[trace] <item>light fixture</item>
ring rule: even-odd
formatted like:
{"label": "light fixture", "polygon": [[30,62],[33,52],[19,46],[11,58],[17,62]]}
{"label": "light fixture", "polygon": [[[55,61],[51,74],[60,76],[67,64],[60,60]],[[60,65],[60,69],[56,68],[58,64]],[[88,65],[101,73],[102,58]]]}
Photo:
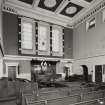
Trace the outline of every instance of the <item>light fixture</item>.
{"label": "light fixture", "polygon": [[45,0],[44,3],[45,6],[51,8],[55,6],[56,4],[56,0]]}
{"label": "light fixture", "polygon": [[74,14],[77,10],[78,9],[74,6],[71,6],[69,7],[65,10],[66,14]]}

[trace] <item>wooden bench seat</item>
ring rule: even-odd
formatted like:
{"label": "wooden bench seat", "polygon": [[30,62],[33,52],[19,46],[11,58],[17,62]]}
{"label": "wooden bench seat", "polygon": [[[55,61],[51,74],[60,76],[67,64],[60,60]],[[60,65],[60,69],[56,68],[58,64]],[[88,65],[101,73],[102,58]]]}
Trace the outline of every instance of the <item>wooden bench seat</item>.
{"label": "wooden bench seat", "polygon": [[38,91],[38,87],[37,83],[33,83],[29,82],[30,83],[22,82],[17,81],[16,84],[18,92],[17,93],[17,104],[20,103],[18,104],[23,103],[21,104],[25,105],[25,100],[24,102],[25,98],[24,99],[25,95],[33,95],[37,97]]}
{"label": "wooden bench seat", "polygon": [[[99,105],[99,103],[97,102],[97,100],[92,100],[92,101],[84,101],[84,102],[76,103],[76,104],[72,104],[72,105]],[[71,105],[71,104],[70,104]]]}
{"label": "wooden bench seat", "polygon": [[74,96],[67,96],[60,98],[49,100],[47,100],[47,105],[67,105],[75,103],[80,102],[80,96],[76,95]]}
{"label": "wooden bench seat", "polygon": [[80,102],[80,97],[78,96],[72,96],[68,97],[64,97],[55,99],[47,100],[40,101],[36,101],[33,99],[28,99],[29,97],[26,98],[26,101],[27,105],[42,105],[42,102],[44,104],[45,102],[45,105],[68,105],[74,103]]}
{"label": "wooden bench seat", "polygon": [[40,103],[45,102],[46,105],[64,105],[69,104],[67,105],[74,103],[80,102],[80,99],[81,97],[77,95],[73,96],[67,96],[59,98],[55,98],[55,100],[53,96],[53,99],[47,99],[49,100],[43,99],[45,100],[40,100],[36,99],[34,95],[26,95],[25,94],[24,99],[22,103],[22,105],[26,105],[24,104],[27,103],[27,105],[33,104],[34,102],[34,105],[38,105],[36,104],[40,105]]}
{"label": "wooden bench seat", "polygon": [[[27,88],[28,87],[22,88],[23,90],[22,89],[23,96],[23,100],[25,100],[22,105],[26,105],[25,103],[27,103],[27,105],[68,105],[74,104],[80,102],[88,101],[96,99],[105,97],[105,92],[104,90],[98,91],[94,91],[94,88],[93,87],[83,88],[85,87],[65,88],[57,88],[57,89],[55,88],[53,92],[52,90],[47,92],[45,91],[46,92],[42,91],[37,91],[37,94],[34,92],[33,91],[32,85],[28,85],[31,87]],[[90,104],[86,103],[86,105],[93,105],[89,103]],[[50,90],[49,88],[48,90]],[[84,103],[83,105],[85,105]]]}
{"label": "wooden bench seat", "polygon": [[95,99],[93,100],[85,101],[73,104],[69,104],[72,105],[105,105],[105,97],[103,98]]}
{"label": "wooden bench seat", "polygon": [[93,87],[86,87],[88,88],[84,87],[86,88],[77,86],[76,87],[72,86],[74,87],[70,87],[58,88],[50,88],[52,89],[46,88],[39,90],[39,95],[45,93],[51,92],[54,91],[52,92],[56,91],[60,92],[58,93],[61,94],[61,97],[63,93],[64,95],[65,96],[70,95],[74,95],[78,94],[91,92],[95,90],[94,89]]}
{"label": "wooden bench seat", "polygon": [[46,105],[44,101],[42,102],[36,103],[32,102],[34,103],[26,103],[26,105]]}
{"label": "wooden bench seat", "polygon": [[103,98],[105,95],[105,91],[103,90],[99,91],[95,91],[87,93],[82,94],[81,101],[88,101],[94,99]]}
{"label": "wooden bench seat", "polygon": [[58,98],[66,96],[69,96],[67,94],[62,91],[52,91],[50,92],[44,92],[39,94],[38,98],[41,100],[46,99],[46,100],[51,99]]}

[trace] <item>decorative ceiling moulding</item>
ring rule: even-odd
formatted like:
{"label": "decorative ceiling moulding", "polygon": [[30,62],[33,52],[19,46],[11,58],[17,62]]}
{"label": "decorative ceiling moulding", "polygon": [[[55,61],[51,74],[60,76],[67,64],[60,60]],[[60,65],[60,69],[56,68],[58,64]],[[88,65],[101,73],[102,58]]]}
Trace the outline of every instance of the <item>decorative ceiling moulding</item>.
{"label": "decorative ceiling moulding", "polygon": [[61,14],[57,11],[56,13],[56,11],[54,12],[49,11],[38,7],[36,7],[35,10],[42,14],[44,14],[50,16],[52,18],[58,18],[56,19],[60,20],[64,22],[64,20],[66,24],[67,23],[73,20],[71,19],[73,18],[70,18],[66,16]]}
{"label": "decorative ceiling moulding", "polygon": [[[5,4],[7,2],[14,3],[16,5],[23,6],[24,8],[24,6],[28,8],[32,8],[32,5],[34,4],[29,4],[25,2],[23,2],[20,0],[5,0]],[[33,3],[34,3],[34,2],[33,1]]]}
{"label": "decorative ceiling moulding", "polygon": [[77,10],[77,8],[73,6],[70,7],[65,10],[66,14],[72,14],[76,12]]}
{"label": "decorative ceiling moulding", "polygon": [[32,5],[33,4],[34,0],[17,0],[25,3],[26,3],[30,5]]}
{"label": "decorative ceiling moulding", "polygon": [[87,8],[92,4],[88,2],[87,2],[84,0],[71,0],[69,1],[80,6],[85,7],[83,8]]}
{"label": "decorative ceiling moulding", "polygon": [[35,9],[38,5],[40,1],[41,0],[34,0],[33,6]]}
{"label": "decorative ceiling moulding", "polygon": [[45,0],[44,3],[45,6],[49,8],[53,8],[55,5],[56,7],[57,1],[55,0]]}
{"label": "decorative ceiling moulding", "polygon": [[83,1],[91,2],[94,0],[85,0]]}
{"label": "decorative ceiling moulding", "polygon": [[38,5],[39,8],[45,9],[53,12],[56,11],[56,10],[63,1],[64,0],[40,0],[39,4]]}
{"label": "decorative ceiling moulding", "polygon": [[71,19],[67,20],[66,18],[59,16],[55,16],[54,14],[46,16],[47,15],[43,13],[43,14],[40,12],[33,10],[35,9],[30,8],[26,8],[26,7],[15,4],[12,2],[7,1],[7,3],[6,1],[4,5],[8,6],[9,7],[13,8],[17,11],[17,15],[25,16],[28,17],[42,21],[48,22],[54,24],[56,24],[62,26],[67,27],[67,25],[70,20]]}
{"label": "decorative ceiling moulding", "polygon": [[105,0],[102,1],[98,4],[91,10],[85,15],[80,19],[75,22],[74,21],[74,26],[72,27],[76,27],[80,24],[87,20],[92,16],[96,14],[101,11],[101,10],[105,8]]}
{"label": "decorative ceiling moulding", "polygon": [[65,6],[70,2],[67,0],[63,0],[62,2],[56,10],[55,13],[57,14],[61,12],[62,10],[63,8],[64,10]]}
{"label": "decorative ceiling moulding", "polygon": [[73,63],[74,61],[74,59],[61,59],[60,62],[69,63]]}
{"label": "decorative ceiling moulding", "polygon": [[32,59],[35,60],[40,60],[53,61],[59,61],[63,58],[58,58],[44,57],[36,57],[24,56],[20,56],[8,55],[4,55],[3,59],[6,60],[27,60],[31,61]]}
{"label": "decorative ceiling moulding", "polygon": [[14,8],[7,5],[2,5],[2,11],[9,12],[10,13],[17,14],[17,10]]}
{"label": "decorative ceiling moulding", "polygon": [[[60,13],[61,14],[67,16],[71,18],[73,17],[83,9],[84,7],[81,6],[71,2],[70,1]],[[74,11],[74,9],[75,9],[75,10]]]}
{"label": "decorative ceiling moulding", "polygon": [[69,28],[72,28],[73,30],[74,26],[74,25],[67,24],[68,29]]}

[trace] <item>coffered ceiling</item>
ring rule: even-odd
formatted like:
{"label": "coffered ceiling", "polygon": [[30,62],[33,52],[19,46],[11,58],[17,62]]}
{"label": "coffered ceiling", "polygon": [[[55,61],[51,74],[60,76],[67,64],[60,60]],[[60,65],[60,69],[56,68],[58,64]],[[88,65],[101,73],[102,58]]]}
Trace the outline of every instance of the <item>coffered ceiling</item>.
{"label": "coffered ceiling", "polygon": [[[47,21],[52,22],[56,20],[57,21],[59,21],[59,25],[64,25],[69,26],[73,25],[73,23],[79,19],[79,18],[85,14],[96,5],[101,1],[103,0],[5,0],[7,4],[13,5],[17,7],[18,5],[18,9],[20,6],[20,8],[25,9],[25,8],[30,10],[30,12],[37,13],[38,16],[39,14],[39,18],[41,21],[41,19],[45,21],[45,20],[49,20]],[[61,24],[60,23],[61,21]]]}

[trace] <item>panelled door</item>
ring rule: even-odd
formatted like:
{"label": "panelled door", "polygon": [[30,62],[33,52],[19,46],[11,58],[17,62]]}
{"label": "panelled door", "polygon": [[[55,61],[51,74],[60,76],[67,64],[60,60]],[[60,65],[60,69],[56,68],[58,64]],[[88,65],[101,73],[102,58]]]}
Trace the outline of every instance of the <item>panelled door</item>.
{"label": "panelled door", "polygon": [[8,66],[8,78],[12,80],[15,80],[16,78],[16,66]]}
{"label": "panelled door", "polygon": [[96,65],[95,68],[95,82],[102,82],[102,65]]}
{"label": "panelled door", "polygon": [[88,82],[88,67],[86,65],[82,65],[83,69],[83,78],[85,82]]}

